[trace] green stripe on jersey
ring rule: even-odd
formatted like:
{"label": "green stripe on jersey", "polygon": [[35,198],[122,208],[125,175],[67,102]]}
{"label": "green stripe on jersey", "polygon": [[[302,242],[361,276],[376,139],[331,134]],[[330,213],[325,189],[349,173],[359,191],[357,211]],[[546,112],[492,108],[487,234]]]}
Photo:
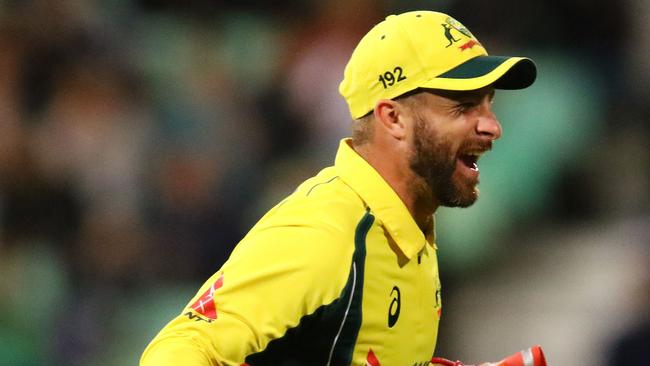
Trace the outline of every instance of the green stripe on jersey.
{"label": "green stripe on jersey", "polygon": [[331,303],[320,307],[313,313],[302,317],[298,325],[288,330],[283,337],[271,341],[263,351],[247,356],[245,362],[251,366],[284,366],[315,365],[346,366],[351,363],[355,344],[362,320],[362,303],[366,248],[366,237],[374,221],[374,216],[367,211],[356,226],[354,243],[355,249],[350,267],[348,279],[341,293],[340,297]]}

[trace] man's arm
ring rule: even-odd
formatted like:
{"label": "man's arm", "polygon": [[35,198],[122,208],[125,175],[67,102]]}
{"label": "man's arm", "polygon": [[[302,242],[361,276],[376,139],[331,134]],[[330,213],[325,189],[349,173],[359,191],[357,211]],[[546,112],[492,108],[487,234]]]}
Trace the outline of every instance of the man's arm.
{"label": "man's arm", "polygon": [[[206,300],[205,292],[199,291],[197,300],[192,300],[180,315],[167,324],[151,342],[144,351],[140,361],[140,366],[155,366],[190,365],[194,366],[235,365],[239,366],[250,349],[255,348],[255,334],[245,321],[238,319],[239,315],[220,313],[214,313],[215,320],[209,310],[217,308],[206,305]],[[218,273],[205,284],[211,284]],[[200,304],[204,304],[201,310]]]}
{"label": "man's arm", "polygon": [[347,280],[348,270],[342,271],[339,263],[351,260],[353,247],[345,244],[341,238],[326,228],[310,226],[276,226],[253,232],[242,241],[221,270],[213,275],[201,288],[180,314],[162,329],[145,350],[140,362],[140,366],[193,365],[242,365],[248,355],[263,351],[271,340],[283,337],[288,329],[297,326],[303,316],[315,311],[322,303],[330,303],[338,297]]}
{"label": "man's arm", "polygon": [[157,340],[151,343],[145,350],[140,361],[140,365],[147,366],[153,365],[162,366],[185,365],[198,365],[212,366],[216,365],[221,366],[222,364],[210,358],[201,352],[201,348],[194,344],[188,339],[176,339],[169,338]]}

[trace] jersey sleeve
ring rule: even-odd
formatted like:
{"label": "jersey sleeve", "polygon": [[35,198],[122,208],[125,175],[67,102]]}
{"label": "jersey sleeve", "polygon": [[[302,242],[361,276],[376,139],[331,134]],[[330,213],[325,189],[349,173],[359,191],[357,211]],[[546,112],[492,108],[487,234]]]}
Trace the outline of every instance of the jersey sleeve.
{"label": "jersey sleeve", "polygon": [[227,262],[199,290],[180,315],[167,324],[147,347],[141,359],[140,366],[193,365],[242,365],[247,355],[263,351],[270,341],[282,337],[288,329],[297,326],[303,316],[312,313],[322,305],[330,303],[338,298],[347,280],[354,247],[352,234],[331,225],[317,225],[301,223],[298,219],[299,224],[287,225],[280,223],[255,227],[237,247]]}

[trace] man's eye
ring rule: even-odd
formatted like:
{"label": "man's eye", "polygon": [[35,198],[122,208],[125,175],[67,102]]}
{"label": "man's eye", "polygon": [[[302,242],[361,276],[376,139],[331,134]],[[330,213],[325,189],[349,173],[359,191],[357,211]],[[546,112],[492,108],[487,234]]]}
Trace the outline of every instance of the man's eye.
{"label": "man's eye", "polygon": [[457,105],[456,110],[459,112],[464,112],[469,110],[475,106],[476,106],[476,103],[472,102],[464,102],[466,103],[461,103]]}

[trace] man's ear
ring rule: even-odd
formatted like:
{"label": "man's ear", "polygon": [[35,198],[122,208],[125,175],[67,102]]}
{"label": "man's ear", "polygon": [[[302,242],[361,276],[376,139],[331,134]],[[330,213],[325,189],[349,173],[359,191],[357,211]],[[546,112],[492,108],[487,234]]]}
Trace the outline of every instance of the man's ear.
{"label": "man's ear", "polygon": [[373,111],[374,116],[379,125],[378,128],[383,129],[387,134],[396,139],[402,140],[407,136],[406,125],[404,119],[406,110],[403,105],[395,101],[387,99],[382,99],[377,102]]}

